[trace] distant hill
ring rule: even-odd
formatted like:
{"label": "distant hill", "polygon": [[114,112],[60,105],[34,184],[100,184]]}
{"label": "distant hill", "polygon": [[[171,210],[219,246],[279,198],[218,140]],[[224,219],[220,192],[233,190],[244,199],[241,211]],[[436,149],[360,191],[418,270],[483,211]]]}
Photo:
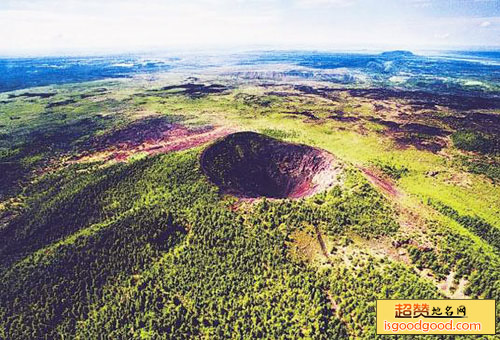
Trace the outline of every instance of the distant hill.
{"label": "distant hill", "polygon": [[380,54],[380,56],[385,57],[392,57],[390,58],[399,57],[397,58],[406,57],[412,57],[416,56],[410,51],[400,50],[397,50],[393,51],[387,51]]}

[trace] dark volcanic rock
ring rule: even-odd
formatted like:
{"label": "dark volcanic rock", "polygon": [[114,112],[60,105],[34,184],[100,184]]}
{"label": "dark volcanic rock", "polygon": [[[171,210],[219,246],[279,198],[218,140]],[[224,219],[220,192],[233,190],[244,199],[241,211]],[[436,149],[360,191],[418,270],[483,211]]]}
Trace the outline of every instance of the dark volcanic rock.
{"label": "dark volcanic rock", "polygon": [[184,95],[194,99],[201,98],[210,95],[222,94],[227,92],[229,88],[223,85],[219,84],[211,84],[209,85],[192,83],[188,83],[179,85],[167,86],[157,90],[152,90],[145,94],[142,94],[142,96],[147,96],[153,94],[160,97],[167,97],[172,94],[177,95]]}

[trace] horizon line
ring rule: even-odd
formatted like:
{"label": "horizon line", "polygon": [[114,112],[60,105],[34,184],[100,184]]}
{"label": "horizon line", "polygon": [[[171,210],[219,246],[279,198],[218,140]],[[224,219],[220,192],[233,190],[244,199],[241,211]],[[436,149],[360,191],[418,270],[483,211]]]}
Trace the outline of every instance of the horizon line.
{"label": "horizon line", "polygon": [[313,46],[304,47],[292,46],[244,46],[234,45],[232,46],[217,46],[205,47],[201,46],[191,47],[155,47],[139,49],[74,49],[46,51],[4,52],[0,51],[0,58],[33,58],[56,57],[81,57],[114,56],[133,55],[137,56],[146,55],[154,55],[167,53],[172,54],[221,54],[225,53],[234,54],[257,52],[316,52],[339,53],[378,53],[394,51],[407,51],[417,54],[426,54],[440,52],[500,52],[500,46],[472,46],[468,45],[456,46],[433,46],[409,48],[404,46],[397,47],[397,46],[350,47],[345,46],[336,48]]}

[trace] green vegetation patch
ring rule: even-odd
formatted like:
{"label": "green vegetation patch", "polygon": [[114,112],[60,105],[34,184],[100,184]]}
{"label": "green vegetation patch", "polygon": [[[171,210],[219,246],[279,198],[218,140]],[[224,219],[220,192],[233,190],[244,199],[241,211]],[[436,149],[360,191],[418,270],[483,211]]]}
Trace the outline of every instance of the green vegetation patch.
{"label": "green vegetation patch", "polygon": [[488,223],[483,219],[476,216],[461,215],[454,209],[440,202],[431,200],[429,198],[428,203],[444,215],[453,219],[469,230],[482,238],[488,243],[499,250],[500,250],[500,229]]}
{"label": "green vegetation patch", "polygon": [[372,162],[372,163],[385,174],[395,180],[398,180],[403,177],[409,174],[409,170],[406,166],[402,165],[397,165],[393,163],[390,163],[379,160],[376,160]]}
{"label": "green vegetation patch", "polygon": [[461,150],[478,152],[485,153],[495,154],[499,153],[500,149],[500,140],[496,137],[492,135],[487,134],[472,130],[460,130],[455,132],[450,136],[455,146]]}

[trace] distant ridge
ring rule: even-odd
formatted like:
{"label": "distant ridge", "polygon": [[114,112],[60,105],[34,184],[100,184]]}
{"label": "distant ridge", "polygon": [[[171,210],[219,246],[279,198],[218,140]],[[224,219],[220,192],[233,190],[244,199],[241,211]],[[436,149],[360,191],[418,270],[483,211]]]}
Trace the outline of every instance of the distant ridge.
{"label": "distant ridge", "polygon": [[380,56],[387,57],[412,57],[416,56],[410,51],[402,50],[395,50],[393,51],[387,51],[380,54]]}

